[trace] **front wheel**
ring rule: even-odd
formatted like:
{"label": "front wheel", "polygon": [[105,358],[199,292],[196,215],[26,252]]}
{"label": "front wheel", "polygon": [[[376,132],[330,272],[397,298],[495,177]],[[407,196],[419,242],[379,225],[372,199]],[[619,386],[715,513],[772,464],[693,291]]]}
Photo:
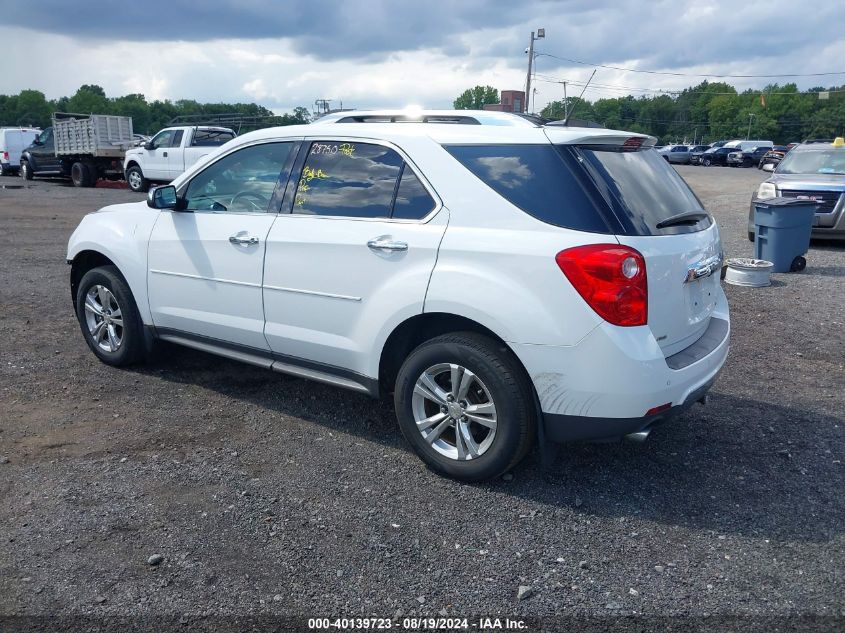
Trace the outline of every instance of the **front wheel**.
{"label": "front wheel", "polygon": [[29,181],[33,180],[33,174],[32,169],[27,161],[22,161],[20,168],[20,174],[22,178]]}
{"label": "front wheel", "polygon": [[707,158],[706,158],[701,161],[704,166],[709,167],[711,164],[711,159]]}
{"label": "front wheel", "polygon": [[146,192],[149,188],[149,181],[144,176],[140,167],[136,165],[133,165],[127,169],[125,173],[125,177],[130,189],[135,192],[141,193]]}
{"label": "front wheel", "polygon": [[94,354],[104,363],[115,366],[125,366],[140,362],[144,357],[144,347],[143,324],[131,291],[116,267],[112,266],[103,266],[88,271],[82,278],[77,289],[76,302],[76,314],[87,344]]}
{"label": "front wheel", "polygon": [[457,333],[439,336],[420,345],[405,360],[397,377],[394,398],[396,413],[403,434],[420,457],[436,472],[464,481],[479,481],[491,479],[513,468],[527,453],[533,442],[536,421],[531,387],[519,362],[505,344],[475,333]]}

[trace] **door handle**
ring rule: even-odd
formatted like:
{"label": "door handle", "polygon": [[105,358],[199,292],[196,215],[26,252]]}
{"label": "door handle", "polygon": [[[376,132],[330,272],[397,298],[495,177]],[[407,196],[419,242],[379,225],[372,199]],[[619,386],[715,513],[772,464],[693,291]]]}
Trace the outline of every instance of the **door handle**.
{"label": "door handle", "polygon": [[229,237],[229,242],[233,244],[240,245],[247,245],[245,246],[255,245],[259,243],[259,238],[252,236],[247,236],[235,235]]}
{"label": "door handle", "polygon": [[367,242],[367,246],[372,250],[376,251],[393,252],[402,252],[408,250],[408,245],[406,242],[393,240],[390,236],[382,236],[371,239]]}

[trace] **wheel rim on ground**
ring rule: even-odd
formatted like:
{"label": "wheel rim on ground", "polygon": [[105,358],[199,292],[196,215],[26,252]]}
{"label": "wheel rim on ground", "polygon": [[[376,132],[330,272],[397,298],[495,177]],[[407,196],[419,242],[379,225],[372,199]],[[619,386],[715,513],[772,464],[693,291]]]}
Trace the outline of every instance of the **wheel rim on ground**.
{"label": "wheel rim on ground", "polygon": [[84,304],[86,324],[94,343],[102,350],[108,352],[114,352],[119,349],[123,341],[123,321],[121,308],[112,292],[104,286],[96,285],[91,287],[86,294]]}
{"label": "wheel rim on ground", "polygon": [[139,189],[141,186],[141,175],[135,170],[133,170],[128,173],[127,178],[129,184],[132,189]]}
{"label": "wheel rim on ground", "polygon": [[497,427],[496,407],[490,392],[478,376],[465,367],[452,363],[442,363],[430,367],[423,372],[415,383],[411,406],[417,428],[426,443],[443,456],[458,461],[465,461],[478,458],[490,448],[496,435]]}

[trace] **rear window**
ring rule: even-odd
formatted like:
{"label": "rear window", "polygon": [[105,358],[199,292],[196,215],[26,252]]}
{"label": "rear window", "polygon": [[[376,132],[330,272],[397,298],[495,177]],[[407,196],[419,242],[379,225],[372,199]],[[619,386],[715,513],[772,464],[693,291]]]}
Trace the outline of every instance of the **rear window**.
{"label": "rear window", "polygon": [[652,150],[624,151],[620,147],[552,145],[445,146],[447,150],[475,175],[507,200],[533,217],[553,225],[588,232],[633,235],[661,235],[699,231],[711,225],[709,217],[695,223],[684,223],[660,229],[656,225],[671,217],[690,212],[704,212],[702,205],[683,180],[660,154]]}
{"label": "rear window", "polygon": [[191,142],[191,146],[210,147],[220,146],[236,137],[233,132],[221,130],[210,130],[196,129]]}
{"label": "rear window", "polygon": [[613,233],[600,210],[601,201],[589,189],[586,182],[586,174],[568,157],[560,152],[551,144],[536,145],[499,145],[445,146],[446,150],[478,178],[511,203],[530,215],[542,221],[556,226],[595,233]]}
{"label": "rear window", "polygon": [[704,212],[704,208],[686,183],[668,163],[656,152],[649,150],[630,152],[613,148],[592,146],[570,149],[582,155],[594,175],[594,181],[629,234],[642,235],[657,235],[699,231],[711,225],[708,216],[693,224],[680,224],[661,229],[657,228],[657,224],[671,217],[690,212]]}

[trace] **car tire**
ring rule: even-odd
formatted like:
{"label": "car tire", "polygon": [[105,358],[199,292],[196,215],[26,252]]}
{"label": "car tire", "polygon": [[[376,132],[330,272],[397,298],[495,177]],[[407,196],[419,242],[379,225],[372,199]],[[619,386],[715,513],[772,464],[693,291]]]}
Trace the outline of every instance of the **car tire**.
{"label": "car tire", "polygon": [[149,189],[150,183],[144,176],[140,167],[136,165],[133,165],[127,169],[125,173],[125,178],[130,189],[135,192],[141,193],[145,192]]}
{"label": "car tire", "polygon": [[29,161],[21,161],[20,165],[20,176],[24,179],[29,181],[33,180],[33,175],[32,170],[28,162]]}
{"label": "car tire", "polygon": [[711,164],[711,160],[710,158],[706,158],[701,160],[701,164],[706,167],[709,167]]}
{"label": "car tire", "polygon": [[90,166],[80,161],[72,163],[71,170],[71,178],[72,182],[75,187],[92,187],[94,184],[91,172]]}
{"label": "car tire", "polygon": [[104,363],[114,366],[128,366],[142,361],[145,357],[145,349],[143,325],[136,303],[127,283],[115,266],[102,266],[89,271],[81,278],[76,295],[76,315],[86,342],[93,353]]}
{"label": "car tire", "polygon": [[[423,343],[408,355],[398,373],[394,395],[395,408],[401,431],[421,459],[437,473],[468,482],[488,480],[509,471],[523,459],[532,446],[535,434],[536,418],[532,387],[519,361],[505,344],[475,333],[463,332],[439,336]],[[424,421],[429,425],[421,429],[419,421]],[[451,388],[457,376],[458,387]],[[435,388],[425,387],[433,383]]]}
{"label": "car tire", "polygon": [[0,177],[12,175],[12,173],[11,168],[6,166],[2,163],[0,163]]}
{"label": "car tire", "polygon": [[753,243],[755,240],[755,233],[750,231],[747,234],[748,240]]}

